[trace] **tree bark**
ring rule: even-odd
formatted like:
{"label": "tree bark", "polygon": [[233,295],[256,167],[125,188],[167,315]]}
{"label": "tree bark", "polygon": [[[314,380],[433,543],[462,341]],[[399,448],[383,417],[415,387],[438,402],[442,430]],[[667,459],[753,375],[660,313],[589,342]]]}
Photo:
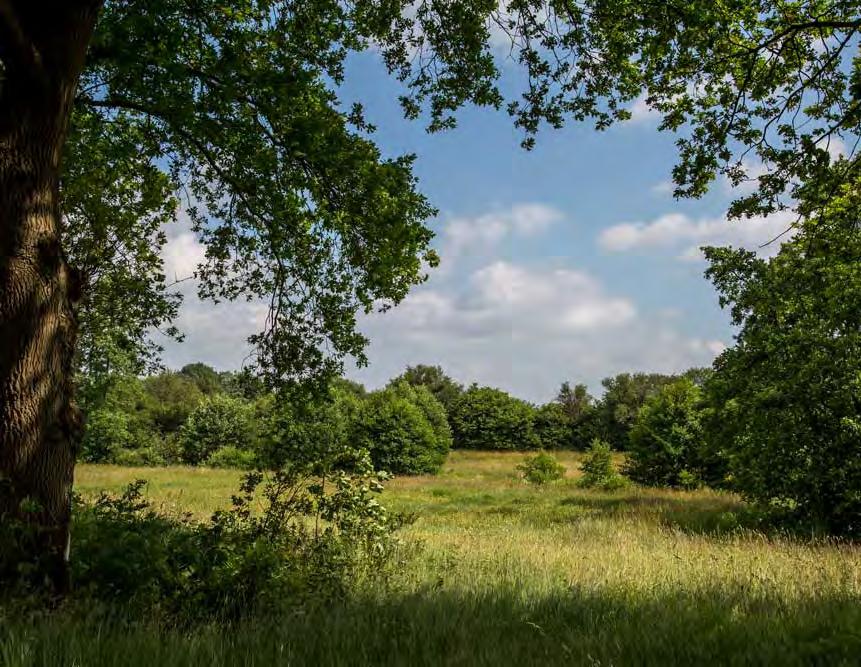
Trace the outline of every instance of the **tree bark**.
{"label": "tree bark", "polygon": [[76,86],[101,3],[93,0],[0,0],[0,165],[0,484],[0,521],[24,520],[34,526],[36,539],[20,557],[37,564],[40,574],[61,595],[68,589],[68,558],[70,506],[76,443],[80,421],[73,400],[73,358],[76,339],[75,303],[79,287],[62,249],[59,181],[61,157]]}

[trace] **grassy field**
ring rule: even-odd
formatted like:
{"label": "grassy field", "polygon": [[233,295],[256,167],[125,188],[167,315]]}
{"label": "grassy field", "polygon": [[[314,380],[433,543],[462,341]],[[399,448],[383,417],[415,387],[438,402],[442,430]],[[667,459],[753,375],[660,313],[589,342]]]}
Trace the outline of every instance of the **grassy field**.
{"label": "grassy field", "polygon": [[[105,628],[80,619],[54,620],[13,630],[0,647],[0,665],[333,664],[474,665],[585,664],[589,665],[684,664],[861,664],[861,547],[760,533],[744,528],[744,507],[735,496],[709,491],[675,492],[631,488],[609,494],[577,488],[577,454],[560,456],[569,473],[563,481],[544,488],[528,487],[514,474],[520,453],[453,452],[440,476],[394,479],[384,494],[384,502],[394,509],[416,512],[418,519],[403,533],[407,543],[420,542],[422,548],[408,549],[390,590],[358,590],[354,600],[301,616],[256,621],[226,633],[221,627],[156,633],[149,627]],[[106,488],[118,490],[134,478],[147,478],[149,498],[164,507],[203,514],[228,503],[239,476],[236,472],[180,468],[130,469],[106,466],[80,466],[76,489],[86,495]]]}

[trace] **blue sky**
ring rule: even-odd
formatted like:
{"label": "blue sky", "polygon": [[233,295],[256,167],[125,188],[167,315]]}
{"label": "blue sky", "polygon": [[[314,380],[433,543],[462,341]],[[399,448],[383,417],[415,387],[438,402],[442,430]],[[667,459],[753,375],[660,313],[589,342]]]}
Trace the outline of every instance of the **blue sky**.
{"label": "blue sky", "polygon": [[[461,382],[495,385],[533,401],[549,401],[563,380],[582,381],[598,392],[601,377],[628,370],[671,372],[708,363],[733,338],[727,314],[718,307],[716,294],[703,276],[705,266],[696,249],[702,244],[757,246],[784,230],[789,222],[785,214],[763,220],[726,222],[725,208],[734,197],[727,184],[719,180],[704,199],[674,201],[668,185],[675,158],[674,136],[657,131],[657,120],[640,102],[633,104],[634,119],[604,132],[573,123],[561,130],[544,129],[531,153],[520,148],[521,136],[503,111],[468,108],[458,113],[458,128],[429,136],[420,122],[404,121],[396,100],[401,88],[386,75],[372,53],[351,58],[341,99],[363,102],[368,120],[378,127],[375,139],[387,157],[414,152],[420,187],[440,213],[431,223],[443,264],[393,312],[363,318],[361,326],[371,339],[369,368],[350,370],[349,375],[376,388],[409,364],[438,363]],[[167,347],[164,361],[172,367],[198,359],[222,368],[238,368],[248,351],[243,341],[263,315],[258,303],[215,307],[197,302],[189,293],[179,325],[189,334],[185,343]],[[169,272],[187,273],[202,253],[194,237],[184,234],[174,237],[165,254]]]}

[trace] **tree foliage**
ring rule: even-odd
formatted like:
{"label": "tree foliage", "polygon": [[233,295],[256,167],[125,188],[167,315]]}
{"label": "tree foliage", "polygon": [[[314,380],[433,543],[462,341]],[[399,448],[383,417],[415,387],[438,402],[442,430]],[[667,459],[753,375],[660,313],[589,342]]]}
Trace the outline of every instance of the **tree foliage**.
{"label": "tree foliage", "polygon": [[630,434],[630,448],[626,461],[625,472],[633,481],[649,486],[692,487],[700,484],[699,465],[699,455],[702,448],[702,399],[701,390],[689,380],[682,378],[664,386],[647,400],[639,412]]}
{"label": "tree foliage", "polygon": [[463,391],[463,387],[446,374],[441,366],[432,366],[419,364],[415,366],[408,366],[404,373],[393,381],[403,380],[413,386],[425,386],[448,412],[453,404]]}
{"label": "tree foliage", "polygon": [[843,186],[835,197],[814,188],[806,193],[809,198],[828,198],[826,205],[813,207],[819,212],[805,219],[796,236],[784,244],[777,256],[768,262],[747,251],[715,248],[706,251],[711,264],[708,271],[740,331],[735,345],[717,359],[715,375],[707,384],[709,400],[716,412],[708,423],[712,451],[728,463],[733,485],[750,499],[766,507],[787,512],[801,520],[840,534],[861,534],[861,330],[861,310],[858,306],[861,293],[861,200],[857,186]]}
{"label": "tree foliage", "polygon": [[498,449],[519,450],[536,448],[538,444],[533,427],[533,418],[534,408],[529,404],[498,389],[473,385],[465,391],[455,403],[449,418],[454,436],[454,446],[458,448],[491,450]]}
{"label": "tree foliage", "polygon": [[436,473],[441,467],[451,446],[452,438],[442,405],[423,387],[413,387],[404,381],[382,390],[372,393],[363,404],[354,429],[354,443],[369,451],[374,465],[379,469],[398,474]]}
{"label": "tree foliage", "polygon": [[628,448],[630,432],[641,408],[649,397],[659,391],[662,386],[673,381],[673,377],[660,374],[630,373],[623,373],[613,377],[605,378],[602,382],[605,392],[597,407],[601,435],[615,450],[624,450]]}
{"label": "tree foliage", "polygon": [[248,450],[253,448],[255,439],[255,430],[251,412],[246,404],[240,400],[222,395],[205,398],[192,412],[179,430],[179,440],[184,462],[194,465],[204,463],[221,448],[230,447],[240,450]]}
{"label": "tree foliage", "polygon": [[[836,180],[846,180],[855,162],[852,144],[860,123],[857,64],[848,57],[860,26],[857,2],[693,2],[658,7],[635,2],[512,0],[497,3],[389,2],[232,2],[164,0],[142,4],[108,0],[101,14],[80,84],[67,146],[63,190],[69,256],[87,275],[82,359],[103,364],[101,350],[125,349],[138,359],[152,350],[145,331],[175,317],[177,302],[168,285],[177,277],[163,276],[158,253],[164,242],[164,225],[175,216],[177,191],[189,193],[183,204],[209,252],[199,272],[202,294],[214,298],[261,298],[272,303],[271,317],[258,338],[261,364],[279,374],[305,376],[311,368],[332,368],[340,354],[360,353],[365,339],[352,327],[355,311],[397,302],[421,276],[419,258],[427,255],[430,234],[421,223],[432,211],[415,189],[408,157],[385,161],[374,146],[360,108],[341,110],[334,87],[343,80],[346,53],[374,48],[405,88],[402,103],[409,118],[428,110],[431,130],[452,126],[456,109],[466,103],[506,107],[532,146],[540,126],[590,120],[600,129],[630,116],[630,104],[641,97],[661,118],[661,129],[681,133],[675,178],[678,196],[700,196],[719,173],[736,183],[752,177],[752,159],[763,163],[757,190],[736,202],[733,214],[766,213],[791,203],[798,183],[820,178],[840,145],[853,155]],[[512,44],[507,54],[524,72],[522,89],[501,85],[500,40]],[[12,67],[12,54],[3,52],[0,60]]]}
{"label": "tree foliage", "polygon": [[549,403],[536,408],[533,418],[533,427],[535,435],[542,449],[570,449],[574,444],[574,435],[575,423],[563,406],[557,403]]}

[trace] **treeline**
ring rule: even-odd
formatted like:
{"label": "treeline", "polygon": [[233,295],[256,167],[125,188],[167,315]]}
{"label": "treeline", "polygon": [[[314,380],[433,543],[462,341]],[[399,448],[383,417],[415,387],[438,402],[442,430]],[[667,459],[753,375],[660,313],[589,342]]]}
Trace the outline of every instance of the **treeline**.
{"label": "treeline", "polygon": [[596,439],[609,443],[616,450],[627,450],[637,417],[647,400],[679,379],[698,384],[708,371],[695,368],[681,376],[625,373],[603,380],[604,395],[596,400],[583,384],[563,383],[554,401],[536,406],[495,388],[459,385],[438,366],[412,366],[381,390],[369,392],[360,384],[340,378],[332,383],[326,398],[310,401],[268,392],[259,379],[246,372],[219,372],[200,362],[147,377],[111,376],[98,382],[83,382],[82,397],[88,419],[80,455],[82,461],[137,465],[191,464],[224,467],[277,467],[297,458],[312,459],[357,446],[369,450],[376,466],[394,473],[426,473],[438,471],[450,448],[503,450],[560,449],[584,450]]}

